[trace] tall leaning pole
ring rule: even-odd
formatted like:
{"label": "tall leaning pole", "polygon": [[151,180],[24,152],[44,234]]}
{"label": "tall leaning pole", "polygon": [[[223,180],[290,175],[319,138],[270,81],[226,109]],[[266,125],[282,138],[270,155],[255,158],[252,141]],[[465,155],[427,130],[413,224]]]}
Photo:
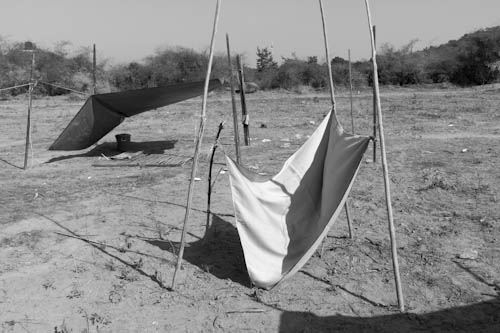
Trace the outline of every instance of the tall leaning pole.
{"label": "tall leaning pole", "polygon": [[385,144],[380,97],[376,57],[376,51],[370,11],[368,0],[365,0],[366,9],[370,33],[372,54],[373,74],[373,81],[374,87],[378,120],[379,137],[384,180],[386,201],[391,247],[392,260],[399,308],[402,313],[405,309],[400,277],[397,253],[396,238],[391,201],[390,184],[389,180]]}
{"label": "tall leaning pole", "polygon": [[[329,54],[328,39],[327,35],[326,22],[324,13],[323,4],[322,0],[319,0],[320,11],[322,20],[323,35],[324,37],[325,53],[327,65],[329,81],[329,87],[332,107],[332,111],[336,116],[336,106],[334,90],[333,81],[333,77],[330,59]],[[352,239],[353,237],[353,229],[351,221],[348,200],[347,198],[344,205],[348,227],[349,233],[349,238]]]}
{"label": "tall leaning pole", "polygon": [[172,281],[171,289],[175,291],[175,283],[177,272],[180,270],[182,262],[185,245],[186,230],[189,218],[193,198],[194,186],[194,182],[196,175],[198,164],[199,152],[201,147],[206,119],[206,109],[208,90],[214,51],[214,44],[218,21],[219,17],[220,5],[221,0],[217,0],[214,23],[211,40],[208,67],[205,81],[201,112],[200,117],[200,121],[193,159],[190,182],[189,184],[187,201],[185,214],[182,231],[180,249],[179,248],[178,258]]}

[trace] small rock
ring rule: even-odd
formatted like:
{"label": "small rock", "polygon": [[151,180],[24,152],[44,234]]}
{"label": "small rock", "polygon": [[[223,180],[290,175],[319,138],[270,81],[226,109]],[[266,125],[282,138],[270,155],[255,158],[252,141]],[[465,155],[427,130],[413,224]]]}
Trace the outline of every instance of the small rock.
{"label": "small rock", "polygon": [[458,258],[463,259],[465,259],[474,260],[478,258],[478,252],[477,250],[467,249],[465,251],[458,255]]}

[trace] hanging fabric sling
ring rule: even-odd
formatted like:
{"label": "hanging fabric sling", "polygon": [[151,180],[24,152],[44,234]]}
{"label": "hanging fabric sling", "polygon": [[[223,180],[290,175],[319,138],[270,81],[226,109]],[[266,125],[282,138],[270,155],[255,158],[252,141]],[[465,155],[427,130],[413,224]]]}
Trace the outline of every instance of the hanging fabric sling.
{"label": "hanging fabric sling", "polygon": [[265,177],[246,169],[226,156],[229,172],[236,223],[241,242],[250,279],[258,287],[269,289],[298,271],[312,255],[319,245],[340,212],[348,195],[371,137],[353,135],[345,132],[333,112],[330,112],[303,146],[287,160],[279,173],[271,177]]}

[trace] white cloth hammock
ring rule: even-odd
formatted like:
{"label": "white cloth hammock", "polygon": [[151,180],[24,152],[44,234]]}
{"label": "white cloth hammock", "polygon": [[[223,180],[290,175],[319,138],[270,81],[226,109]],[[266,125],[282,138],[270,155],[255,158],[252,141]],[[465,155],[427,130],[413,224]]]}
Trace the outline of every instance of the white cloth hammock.
{"label": "white cloth hammock", "polygon": [[335,114],[330,112],[311,136],[285,163],[281,171],[274,176],[266,178],[242,167],[226,156],[229,172],[236,223],[241,242],[250,279],[258,287],[269,289],[298,271],[307,261],[317,248],[342,209],[360,165],[363,155],[371,138],[345,133]]}

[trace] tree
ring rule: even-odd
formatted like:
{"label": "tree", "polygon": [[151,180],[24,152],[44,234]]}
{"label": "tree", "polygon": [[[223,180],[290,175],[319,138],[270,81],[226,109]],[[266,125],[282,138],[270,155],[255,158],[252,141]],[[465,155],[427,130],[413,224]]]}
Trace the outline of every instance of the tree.
{"label": "tree", "polygon": [[272,53],[267,47],[262,48],[261,50],[258,46],[257,49],[257,71],[259,72],[263,72],[267,70],[277,69],[277,63],[274,61]]}

